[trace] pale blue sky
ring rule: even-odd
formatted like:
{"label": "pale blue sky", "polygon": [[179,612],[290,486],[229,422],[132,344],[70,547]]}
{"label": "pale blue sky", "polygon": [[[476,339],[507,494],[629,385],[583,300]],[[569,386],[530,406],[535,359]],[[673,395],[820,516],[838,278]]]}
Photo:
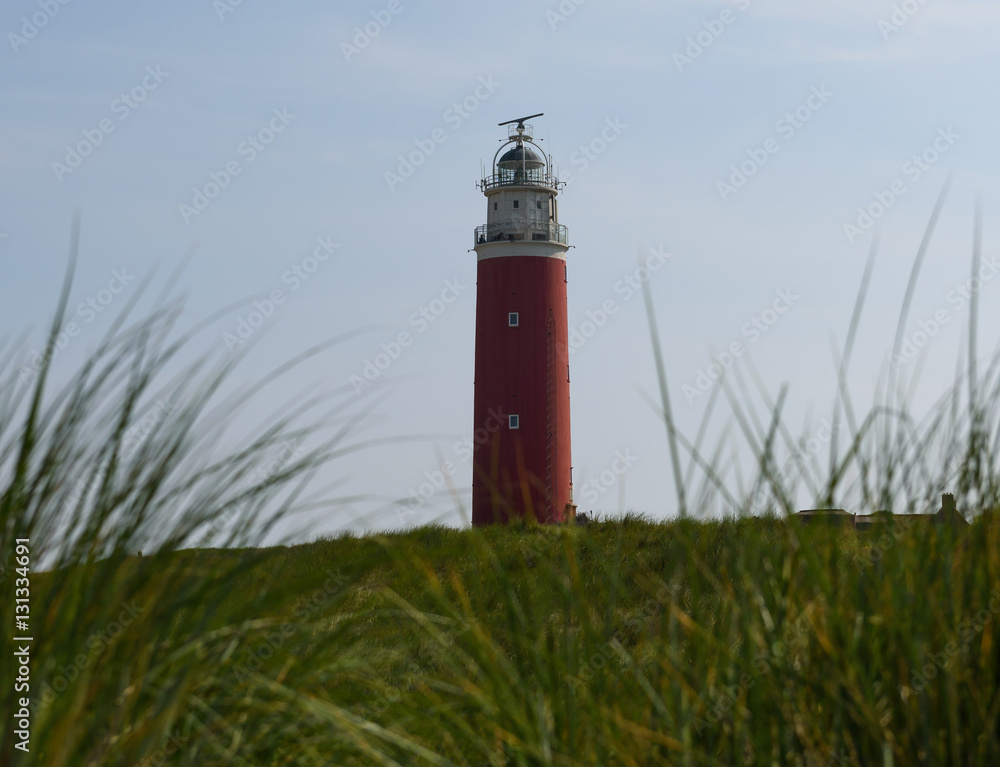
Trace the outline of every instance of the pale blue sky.
{"label": "pale blue sky", "polygon": [[[193,246],[196,254],[181,283],[192,322],[239,298],[281,290],[282,302],[237,378],[251,380],[296,351],[350,329],[381,326],[313,361],[273,396],[275,405],[310,380],[342,387],[402,331],[413,340],[380,380],[393,382],[358,436],[437,434],[441,437],[358,454],[330,469],[328,480],[344,478],[341,490],[374,498],[315,520],[316,535],[346,526],[385,528],[440,520],[463,523],[446,492],[412,515],[392,506],[438,464],[436,454],[457,459],[456,485],[467,501],[472,469],[453,447],[471,431],[475,270],[471,231],[485,220],[485,200],[473,185],[504,135],[497,122],[540,111],[535,133],[572,181],[560,199],[560,214],[570,233],[570,327],[577,329],[609,299],[616,312],[571,358],[574,473],[581,508],[613,512],[621,504],[664,518],[676,513],[663,429],[638,392],[657,389],[642,299],[620,286],[642,253],[672,253],[651,280],[678,424],[693,435],[707,398],[688,395],[716,349],[742,342],[773,391],[790,383],[789,419],[809,435],[829,412],[834,391],[830,339],[843,340],[872,233],[848,236],[844,227],[896,181],[906,191],[881,218],[882,247],[850,380],[858,407],[865,409],[890,349],[910,263],[936,197],[951,170],[956,178],[911,311],[908,338],[942,310],[950,320],[932,342],[916,404],[927,406],[951,383],[965,318],[953,288],[968,279],[975,194],[982,192],[986,209],[985,255],[995,257],[998,178],[997,40],[1000,6],[986,2],[771,1],[422,3],[283,3],[180,0],[169,4],[9,1],[0,12],[0,326],[8,337],[33,327],[36,346],[57,295],[74,207],[82,210],[83,238],[73,305],[98,295],[115,277],[168,271]],[[95,344],[136,279],[102,313],[79,314],[82,331],[61,358],[69,365]],[[983,286],[981,350],[996,347],[999,279]],[[788,310],[756,338],[751,321],[774,303],[779,290],[794,297]],[[204,210],[193,216],[195,196],[228,166],[239,170]],[[225,338],[254,307],[235,310],[202,340],[226,354]],[[433,150],[402,184],[386,181],[404,156],[432,146]],[[768,159],[740,189],[719,192],[739,163]],[[445,292],[455,299],[432,324],[413,316]],[[345,50],[365,25],[379,33],[362,50]],[[66,149],[101,140],[72,170]],[[618,451],[632,457],[625,474],[608,479]],[[916,10],[891,30],[895,4]],[[338,245],[318,252],[327,259],[311,262],[318,240]],[[934,163],[905,165],[926,150]]]}

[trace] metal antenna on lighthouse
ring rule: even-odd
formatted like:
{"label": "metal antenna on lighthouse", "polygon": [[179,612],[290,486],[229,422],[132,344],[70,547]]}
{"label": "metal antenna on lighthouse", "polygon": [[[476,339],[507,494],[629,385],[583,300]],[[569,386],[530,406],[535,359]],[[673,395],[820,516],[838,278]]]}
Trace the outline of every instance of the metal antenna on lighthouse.
{"label": "metal antenna on lighthouse", "polygon": [[[537,114],[531,115],[504,122],[499,123],[498,126],[502,126],[516,124],[517,141],[520,142],[520,137],[525,133],[525,121],[532,118],[541,116],[545,113],[539,113]],[[508,139],[514,139],[513,133],[509,131]],[[529,134],[528,138],[530,141],[531,137]]]}
{"label": "metal antenna on lighthouse", "polygon": [[536,117],[542,116],[545,114],[543,113],[536,114],[504,122],[499,123],[498,126],[502,126],[510,124],[517,123],[519,131],[524,129],[524,122],[529,119]]}

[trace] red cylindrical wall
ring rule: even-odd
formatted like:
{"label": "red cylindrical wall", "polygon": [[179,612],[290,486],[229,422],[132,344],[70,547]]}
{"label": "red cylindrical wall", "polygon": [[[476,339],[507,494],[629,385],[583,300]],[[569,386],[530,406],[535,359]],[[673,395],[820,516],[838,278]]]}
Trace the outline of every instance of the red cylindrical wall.
{"label": "red cylindrical wall", "polygon": [[[473,525],[502,523],[514,518],[530,516],[541,522],[563,522],[571,498],[570,413],[566,262],[561,258],[517,255],[482,259],[478,263],[475,370],[473,512]],[[518,415],[518,429],[510,428],[509,415]],[[517,326],[511,327],[508,316],[515,311],[518,316]]]}

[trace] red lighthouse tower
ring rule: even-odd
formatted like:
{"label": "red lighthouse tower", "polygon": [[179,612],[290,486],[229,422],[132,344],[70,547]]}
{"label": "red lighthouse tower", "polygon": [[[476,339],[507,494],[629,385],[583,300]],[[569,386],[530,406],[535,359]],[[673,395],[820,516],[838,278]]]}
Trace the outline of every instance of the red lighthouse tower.
{"label": "red lighthouse tower", "polygon": [[561,522],[573,515],[571,463],[566,254],[569,246],[567,228],[558,221],[557,195],[563,184],[557,180],[550,161],[532,139],[532,126],[524,121],[539,114],[500,124],[509,126],[507,140],[493,158],[492,172],[477,185],[487,198],[487,223],[475,229],[475,249],[478,259],[474,417],[476,446],[473,465],[473,524],[479,526],[529,516],[540,522]]}

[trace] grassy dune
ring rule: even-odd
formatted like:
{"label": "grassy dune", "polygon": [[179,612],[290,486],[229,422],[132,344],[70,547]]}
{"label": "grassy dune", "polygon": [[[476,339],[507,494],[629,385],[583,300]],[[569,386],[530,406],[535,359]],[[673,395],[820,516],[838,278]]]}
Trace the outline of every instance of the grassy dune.
{"label": "grassy dune", "polygon": [[[121,571],[141,587],[114,595],[141,608],[138,618],[64,691],[40,706],[41,720],[57,738],[44,745],[38,763],[54,764],[58,745],[78,743],[70,764],[134,764],[163,747],[153,732],[167,733],[180,745],[175,764],[885,764],[992,764],[1000,760],[1000,653],[1000,522],[987,514],[965,531],[900,522],[859,534],[769,518],[654,524],[634,515],[583,528],[501,528],[483,531],[430,528],[387,537],[342,538],[287,548],[188,551],[121,562]],[[62,638],[43,654],[54,669],[71,667],[76,644]],[[172,595],[198,594],[198,603],[174,610],[176,597],[151,587],[167,577]],[[56,578],[44,574],[35,586],[44,604]],[[108,610],[95,612],[90,626],[108,620]]]}

